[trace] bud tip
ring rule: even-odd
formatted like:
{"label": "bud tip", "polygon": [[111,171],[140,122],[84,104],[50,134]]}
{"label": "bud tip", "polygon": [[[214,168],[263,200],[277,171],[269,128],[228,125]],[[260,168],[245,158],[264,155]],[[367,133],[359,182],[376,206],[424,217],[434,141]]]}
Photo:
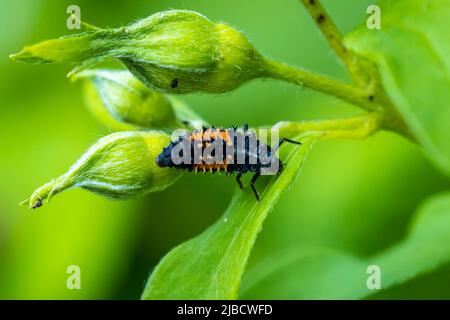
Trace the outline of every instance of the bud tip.
{"label": "bud tip", "polygon": [[50,62],[35,55],[31,52],[25,47],[23,50],[17,53],[9,55],[9,58],[14,61],[19,61],[21,62],[35,64],[48,62]]}
{"label": "bud tip", "polygon": [[67,179],[60,177],[61,178],[54,179],[35,190],[29,198],[19,203],[20,206],[27,206],[31,209],[35,209],[41,207],[44,201],[49,202],[54,195],[64,190],[71,186]]}

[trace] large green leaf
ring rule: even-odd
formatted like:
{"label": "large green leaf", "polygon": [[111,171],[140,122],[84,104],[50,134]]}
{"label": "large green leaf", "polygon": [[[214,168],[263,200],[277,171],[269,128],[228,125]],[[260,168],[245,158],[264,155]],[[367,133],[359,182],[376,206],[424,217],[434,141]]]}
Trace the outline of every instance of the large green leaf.
{"label": "large green leaf", "polygon": [[405,239],[387,250],[367,259],[361,259],[338,251],[323,249],[317,249],[293,248],[269,258],[261,263],[248,273],[244,279],[242,289],[242,298],[301,299],[357,299],[366,297],[379,291],[368,289],[366,283],[369,276],[366,269],[371,265],[379,266],[381,273],[381,290],[386,289],[395,285],[399,285],[420,275],[429,272],[450,261],[450,192],[432,199],[424,204],[418,211],[414,219],[410,230]]}
{"label": "large green leaf", "polygon": [[[267,215],[284,191],[292,184],[299,172],[305,157],[319,134],[305,134],[296,138],[303,143],[301,147],[285,147],[281,149],[290,150],[289,154],[281,159],[286,160],[287,165],[279,177],[273,177],[266,181],[262,177],[256,185],[261,192],[261,199],[258,203],[250,190],[238,191],[233,198],[229,207],[219,220],[200,235],[180,245],[169,252],[162,260],[152,274],[142,295],[142,299],[236,299],[243,273],[253,245]],[[199,208],[199,210],[207,210],[207,208]],[[263,182],[267,182],[266,187]]]}
{"label": "large green leaf", "polygon": [[393,102],[418,140],[428,151],[433,158],[446,172],[450,174],[450,37],[450,0],[386,0],[379,3],[381,10],[381,30],[369,30],[365,24],[346,36],[346,45],[358,54],[372,61],[379,67],[384,87]]}
{"label": "large green leaf", "polygon": [[334,250],[322,248],[313,248],[293,247],[274,255],[261,262],[246,274],[243,281],[240,298],[248,299],[341,299],[354,298],[359,292],[365,288],[366,264],[361,260],[349,254]]}

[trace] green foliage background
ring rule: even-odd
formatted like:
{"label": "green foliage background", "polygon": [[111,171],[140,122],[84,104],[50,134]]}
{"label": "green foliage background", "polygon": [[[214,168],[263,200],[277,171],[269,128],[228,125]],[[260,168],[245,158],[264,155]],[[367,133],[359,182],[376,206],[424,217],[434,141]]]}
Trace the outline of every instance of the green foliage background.
{"label": "green foliage background", "polygon": [[[32,66],[10,62],[8,55],[19,50],[23,45],[69,33],[65,26],[67,5],[76,4],[71,1],[18,0],[0,2],[0,63],[2,72],[0,78],[1,109],[0,126],[0,298],[59,298],[76,299],[139,298],[148,273],[172,247],[198,234],[218,219],[227,207],[236,184],[234,180],[216,176],[186,175],[166,191],[129,201],[111,201],[81,190],[66,192],[38,211],[30,211],[17,205],[36,187],[65,171],[92,143],[109,132],[91,116],[84,106],[80,84],[72,84],[64,78],[70,68],[66,65],[44,65]],[[325,247],[364,259],[394,245],[404,238],[413,213],[428,196],[449,189],[448,179],[437,170],[418,147],[396,135],[383,132],[363,141],[338,141],[318,143],[310,154],[299,179],[281,199],[264,224],[249,262],[249,269],[273,254],[290,248]],[[260,51],[273,58],[345,79],[344,71],[297,0],[225,1],[87,1],[78,1],[83,20],[101,26],[117,26],[168,8],[197,10],[215,21],[225,21],[243,31]],[[360,113],[357,109],[332,98],[280,82],[256,80],[228,94],[220,95],[195,94],[181,97],[214,125],[240,125],[246,122],[253,126],[271,124],[281,120],[299,120],[348,116]],[[450,266],[446,266],[380,293],[374,298],[450,298]],[[373,1],[329,0],[323,3],[345,34],[364,21],[366,9]],[[72,264],[80,265],[82,274],[82,290],[67,290],[65,269]],[[352,280],[352,269],[338,275],[343,287]],[[259,297],[255,288],[250,296]]]}

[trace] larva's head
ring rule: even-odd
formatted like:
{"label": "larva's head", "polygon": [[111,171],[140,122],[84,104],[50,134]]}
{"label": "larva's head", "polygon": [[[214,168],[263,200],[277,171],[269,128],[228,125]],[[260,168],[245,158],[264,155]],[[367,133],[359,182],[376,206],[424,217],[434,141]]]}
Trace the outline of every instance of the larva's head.
{"label": "larva's head", "polygon": [[171,142],[170,145],[164,148],[160,154],[157,157],[155,161],[158,166],[161,167],[173,167],[174,165],[173,161],[172,160],[172,154],[171,156],[173,144]]}

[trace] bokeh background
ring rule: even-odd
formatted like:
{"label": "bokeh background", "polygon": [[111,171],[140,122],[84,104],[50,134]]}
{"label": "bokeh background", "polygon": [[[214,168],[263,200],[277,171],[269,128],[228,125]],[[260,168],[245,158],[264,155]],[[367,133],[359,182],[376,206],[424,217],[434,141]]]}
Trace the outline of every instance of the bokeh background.
{"label": "bokeh background", "polygon": [[[81,190],[70,190],[55,197],[51,203],[35,211],[18,206],[35,188],[62,173],[93,143],[110,131],[94,119],[84,106],[80,85],[71,83],[64,77],[71,67],[67,65],[27,65],[9,61],[8,55],[20,50],[23,45],[71,33],[66,27],[66,8],[71,4],[80,5],[82,20],[100,26],[119,26],[168,8],[197,10],[215,21],[224,21],[244,31],[258,49],[270,57],[346,80],[345,72],[297,0],[220,1],[196,0],[73,1],[59,0],[2,0],[0,4],[0,106],[0,299],[138,299],[147,276],[165,253],[174,246],[200,233],[223,213],[236,187],[235,180],[220,176],[186,175],[166,191],[127,201],[111,201]],[[364,258],[401,240],[417,206],[430,195],[450,188],[449,180],[433,167],[420,148],[394,134],[382,132],[364,141],[337,141],[320,143],[312,151],[297,182],[282,198],[266,221],[251,258],[250,266],[272,253],[294,245],[325,246],[344,250]],[[213,124],[226,126],[248,123],[253,126],[271,124],[281,120],[323,119],[358,114],[358,110],[335,99],[281,82],[257,80],[225,95],[194,94],[181,97]],[[445,266],[439,270],[379,294],[374,298],[450,298],[450,266]],[[365,20],[369,0],[323,0],[324,4],[343,32],[347,32]],[[68,290],[66,268],[73,264],[81,266],[81,290]]]}

